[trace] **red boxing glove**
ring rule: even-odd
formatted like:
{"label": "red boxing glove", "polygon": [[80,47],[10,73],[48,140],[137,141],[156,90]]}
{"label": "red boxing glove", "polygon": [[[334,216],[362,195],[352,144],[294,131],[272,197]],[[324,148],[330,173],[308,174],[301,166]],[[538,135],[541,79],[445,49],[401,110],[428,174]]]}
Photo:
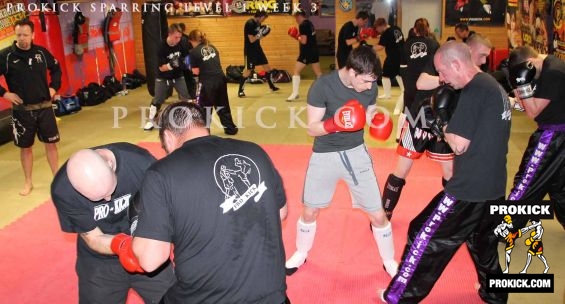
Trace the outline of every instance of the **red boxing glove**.
{"label": "red boxing glove", "polygon": [[333,133],[343,131],[348,132],[352,132],[361,130],[364,126],[366,121],[366,117],[365,110],[362,105],[358,100],[349,100],[342,107],[338,109],[333,117],[325,120],[323,124],[325,131],[329,133]]}
{"label": "red boxing glove", "polygon": [[383,113],[378,113],[373,116],[369,130],[370,135],[375,139],[384,141],[388,139],[392,131],[393,125],[392,121],[389,116],[388,116]]}
{"label": "red boxing glove", "polygon": [[295,39],[298,39],[299,35],[300,37],[299,29],[295,26],[293,26],[289,28],[288,33],[289,36]]}
{"label": "red boxing glove", "polygon": [[370,27],[366,28],[362,28],[359,33],[359,40],[365,40],[374,36],[375,35],[375,31]]}
{"label": "red boxing glove", "polygon": [[119,258],[119,260],[125,270],[132,273],[136,272],[143,273],[144,271],[139,264],[139,262],[135,256],[132,250],[132,243],[133,237],[124,233],[120,233],[113,238],[111,244],[111,249]]}

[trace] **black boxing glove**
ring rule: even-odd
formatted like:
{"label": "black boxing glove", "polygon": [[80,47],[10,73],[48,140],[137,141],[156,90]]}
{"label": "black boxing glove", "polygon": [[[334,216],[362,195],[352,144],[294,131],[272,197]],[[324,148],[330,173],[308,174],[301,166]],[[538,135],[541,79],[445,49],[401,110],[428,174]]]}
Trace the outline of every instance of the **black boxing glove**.
{"label": "black boxing glove", "polygon": [[521,99],[526,99],[531,97],[534,95],[535,89],[534,79],[536,74],[536,69],[531,61],[526,61],[515,65],[509,68],[509,79],[511,86],[514,90],[515,96]]}
{"label": "black boxing glove", "polygon": [[[434,127],[440,129],[441,133],[436,135],[442,138],[444,137],[443,132],[443,128],[448,124],[451,117],[456,107],[458,99],[458,96],[454,88],[445,84],[438,87],[434,92],[431,99],[431,104],[433,112],[433,116],[435,117],[435,123]],[[435,135],[436,132],[432,128],[432,126],[430,126]]]}

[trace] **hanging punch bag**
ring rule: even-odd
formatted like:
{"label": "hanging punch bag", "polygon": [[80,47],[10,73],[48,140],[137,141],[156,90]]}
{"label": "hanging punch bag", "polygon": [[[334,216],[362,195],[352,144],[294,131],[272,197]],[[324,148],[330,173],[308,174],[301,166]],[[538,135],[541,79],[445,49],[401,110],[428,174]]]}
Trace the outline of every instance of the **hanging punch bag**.
{"label": "hanging punch bag", "polygon": [[46,48],[55,58],[59,63],[62,72],[61,83],[61,87],[58,93],[62,95],[67,95],[71,94],[69,86],[68,75],[66,68],[62,32],[58,17],[53,11],[41,11],[37,10],[30,13],[29,19],[34,25],[34,38],[33,43]]}
{"label": "hanging punch bag", "polygon": [[[165,8],[165,4],[160,1],[149,1],[144,4],[146,6],[142,13],[142,38],[145,66],[145,70],[147,78],[147,89],[151,96],[154,96],[154,92],[155,80],[158,68],[158,52],[162,42],[167,36],[167,29],[168,25],[166,12]],[[154,5],[160,6],[160,9],[152,9],[153,4]]]}

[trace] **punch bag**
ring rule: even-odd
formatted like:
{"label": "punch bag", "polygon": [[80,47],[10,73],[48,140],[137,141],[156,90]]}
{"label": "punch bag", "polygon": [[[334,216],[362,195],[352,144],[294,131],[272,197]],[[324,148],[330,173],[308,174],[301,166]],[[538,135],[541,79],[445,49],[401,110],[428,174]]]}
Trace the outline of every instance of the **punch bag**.
{"label": "punch bag", "polygon": [[145,69],[147,80],[147,88],[150,95],[154,97],[155,80],[158,69],[158,52],[162,42],[166,39],[168,26],[165,5],[162,1],[149,1],[144,4],[149,8],[152,8],[152,5],[159,5],[161,9],[144,9],[142,13],[142,39],[145,64]]}
{"label": "punch bag", "polygon": [[53,11],[34,11],[30,13],[29,19],[34,25],[34,38],[33,43],[46,48],[55,58],[59,63],[62,72],[61,83],[61,87],[58,92],[61,95],[68,95],[72,94],[69,86],[68,75],[66,68],[63,40],[61,28],[58,17]]}

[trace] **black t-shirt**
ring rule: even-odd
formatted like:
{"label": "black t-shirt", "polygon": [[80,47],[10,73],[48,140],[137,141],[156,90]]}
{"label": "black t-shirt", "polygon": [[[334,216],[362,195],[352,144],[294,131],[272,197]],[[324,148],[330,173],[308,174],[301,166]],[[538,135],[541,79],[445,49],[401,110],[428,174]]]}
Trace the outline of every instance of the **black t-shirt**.
{"label": "black t-shirt", "polygon": [[261,52],[262,48],[260,44],[260,39],[259,39],[252,43],[249,40],[248,35],[256,36],[258,34],[261,24],[252,18],[245,23],[244,30],[244,55],[253,55]]}
{"label": "black t-shirt", "polygon": [[[337,71],[333,71],[329,74],[324,75],[314,82],[308,91],[307,104],[319,108],[325,108],[326,110],[322,120],[325,120],[335,115],[336,111],[348,101],[354,99],[358,100],[366,110],[368,106],[376,103],[376,99],[378,86],[376,82],[372,85],[371,89],[360,93],[351,88],[346,87],[340,79]],[[363,135],[364,129],[354,132],[338,132],[315,137],[313,148],[313,152],[332,152],[341,151],[353,148],[364,143]]]}
{"label": "black t-shirt", "polygon": [[183,146],[155,164],[147,171],[140,194],[142,209],[136,231],[137,236],[174,243],[174,258],[179,287],[175,293],[178,303],[282,303],[285,299],[286,286],[284,265],[285,259],[279,210],[287,203],[281,178],[267,154],[256,144],[232,139],[225,139],[214,136],[206,136],[187,141]]}
{"label": "black t-shirt", "polygon": [[[165,41],[163,41],[159,49],[158,54],[158,66],[160,66],[168,63],[175,58],[179,60],[179,63],[182,63],[185,56],[188,55],[188,51],[179,41],[175,46],[171,46]],[[157,78],[170,80],[178,78],[183,76],[183,70],[179,67],[172,70],[166,71],[162,71],[158,70]]]}
{"label": "black t-shirt", "polygon": [[533,97],[547,99],[551,101],[549,103],[544,109],[534,120],[539,124],[565,124],[565,90],[563,86],[565,85],[565,63],[558,58],[549,54],[543,62],[542,70],[539,78],[536,82],[536,89]]}
{"label": "black t-shirt", "polygon": [[445,187],[446,192],[461,200],[476,202],[496,199],[505,195],[507,174],[506,159],[511,121],[511,109],[507,94],[494,78],[486,73],[478,73],[461,91],[457,106],[449,123],[446,131],[470,140],[470,144],[466,152],[460,155],[456,155],[454,159],[453,176]]}
{"label": "black t-shirt", "polygon": [[[55,176],[51,186],[51,195],[58,214],[61,227],[64,232],[79,233],[89,232],[97,227],[104,233],[113,235],[120,233],[130,234],[130,228],[128,214],[128,209],[131,198],[139,191],[145,171],[156,159],[146,150],[130,143],[114,143],[92,148],[93,149],[108,149],[115,155],[116,163],[117,186],[109,201],[102,200],[97,202],[90,201],[75,190],[70,183],[66,170],[67,162],[62,166]],[[78,257],[94,259],[117,259],[116,255],[105,255],[97,253],[89,248],[80,235],[77,239],[78,245]]]}
{"label": "black t-shirt", "polygon": [[213,78],[219,77],[223,77],[224,75],[221,64],[218,50],[212,45],[200,44],[191,50],[190,54],[191,64],[193,68],[199,68],[199,76],[202,81]]}
{"label": "black t-shirt", "polygon": [[340,30],[338,36],[338,51],[337,49],[338,56],[342,55],[343,56],[350,53],[353,47],[351,45],[347,45],[346,40],[353,39],[351,38],[356,38],[358,35],[358,27],[354,25],[352,21],[348,21],[350,22],[345,23]]}
{"label": "black t-shirt", "polygon": [[404,37],[402,31],[399,27],[393,25],[387,28],[382,34],[379,40],[379,45],[384,46],[387,59],[392,60],[400,64],[400,60],[404,49]]}
{"label": "black t-shirt", "polygon": [[317,49],[317,45],[316,34],[314,26],[311,21],[310,21],[306,19],[299,26],[299,31],[300,35],[304,35],[308,38],[306,44],[303,44],[299,43],[300,47],[300,52],[303,54],[309,54],[316,51]]}
{"label": "black t-shirt", "polygon": [[438,42],[430,38],[421,36],[414,36],[407,39],[404,46],[404,55],[406,60],[407,68],[406,73],[408,77],[417,80],[421,72],[429,61],[433,62],[433,58],[435,53],[439,47]]}

